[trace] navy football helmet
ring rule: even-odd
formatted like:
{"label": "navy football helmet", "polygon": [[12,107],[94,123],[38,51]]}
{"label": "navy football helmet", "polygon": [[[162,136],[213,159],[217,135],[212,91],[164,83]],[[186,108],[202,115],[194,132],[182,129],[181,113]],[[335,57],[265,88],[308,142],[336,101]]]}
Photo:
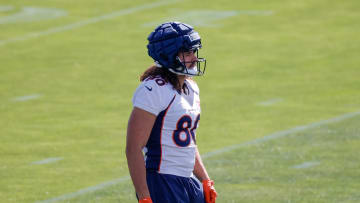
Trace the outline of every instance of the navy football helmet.
{"label": "navy football helmet", "polygon": [[[199,76],[204,74],[206,66],[206,62],[205,58],[198,58],[198,50],[202,47],[200,35],[189,25],[179,22],[166,22],[157,27],[147,38],[149,42],[147,46],[149,56],[154,59],[155,63],[158,67],[166,68],[170,71],[176,74],[182,75],[195,76]],[[197,56],[196,67],[187,68],[185,63],[195,63],[191,62],[181,61],[177,54],[182,51],[182,52],[186,52],[191,51],[196,52]]]}

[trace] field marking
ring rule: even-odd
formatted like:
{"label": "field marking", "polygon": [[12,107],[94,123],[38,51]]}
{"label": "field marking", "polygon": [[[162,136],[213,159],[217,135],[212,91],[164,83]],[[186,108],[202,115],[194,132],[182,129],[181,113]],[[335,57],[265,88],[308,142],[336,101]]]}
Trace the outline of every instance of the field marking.
{"label": "field marking", "polygon": [[123,177],[109,181],[93,186],[82,189],[75,192],[63,195],[50,199],[42,201],[38,201],[35,203],[49,203],[71,199],[81,195],[97,191],[110,186],[115,185],[119,183],[124,182],[130,180],[130,178],[129,176],[125,176]]}
{"label": "field marking", "polygon": [[63,157],[53,157],[45,159],[38,161],[32,162],[31,165],[39,165],[53,163],[58,161],[63,160]]}
{"label": "field marking", "polygon": [[265,101],[257,103],[257,105],[264,106],[270,106],[276,103],[282,102],[284,100],[281,98],[275,98]]}
{"label": "field marking", "polygon": [[264,16],[273,15],[274,13],[274,11],[270,10],[266,10],[260,11],[262,10],[242,10],[237,12],[239,13],[237,14],[244,15],[255,15]]}
{"label": "field marking", "polygon": [[180,14],[176,16],[172,16],[167,18],[165,18],[160,21],[155,21],[143,24],[142,26],[145,27],[153,27],[160,24],[160,23],[168,21],[177,21],[184,22],[196,27],[198,26],[207,27],[213,27],[218,26],[214,23],[217,21],[232,17],[238,15],[238,11],[228,11],[202,10],[190,10],[192,11],[183,12]]}
{"label": "field marking", "polygon": [[243,143],[228,146],[221,149],[210,152],[203,155],[202,154],[202,158],[207,158],[220,154],[227,152],[243,147],[261,143],[271,140],[272,140],[284,137],[288,135],[306,130],[318,127],[332,123],[338,122],[344,120],[360,115],[360,111],[356,112],[344,114],[340,116],[325,120],[324,120],[306,125],[294,127],[294,128],[282,131],[276,132],[272,134],[262,137],[258,138],[254,140]]}
{"label": "field marking", "polygon": [[0,24],[7,24],[25,22],[29,22],[52,19],[64,16],[68,15],[66,14],[68,13],[64,10],[51,8],[45,8],[27,7],[23,7],[21,11],[18,12],[11,15],[8,15],[0,18]]}
{"label": "field marking", "polygon": [[184,22],[196,27],[198,26],[207,27],[218,27],[222,25],[215,22],[222,20],[235,16],[240,15],[259,15],[263,16],[272,15],[274,11],[267,11],[245,10],[238,10],[240,11],[234,10],[227,11],[225,10],[195,10],[180,12],[180,15],[178,10],[176,10],[176,16],[170,16],[161,20],[162,21],[155,21],[143,24],[142,26],[145,27],[152,27],[158,25],[163,22],[170,21],[179,21]]}
{"label": "field marking", "polygon": [[0,40],[0,46],[16,42],[23,41],[39,37],[57,33],[74,29],[82,27],[88,25],[100,22],[101,21],[107,20],[121,16],[131,14],[148,9],[150,9],[178,2],[183,0],[167,0],[165,1],[161,1],[142,5],[117,11],[103,15],[91,18],[74,23],[69,24],[67,25],[55,27],[42,31],[30,33],[23,36],[16,37],[4,40]]}
{"label": "field marking", "polygon": [[[229,146],[210,152],[201,155],[202,159],[206,159],[218,155],[238,149],[238,148],[252,145],[262,143],[267,141],[276,139],[281,138],[294,133],[314,128],[324,125],[337,122],[351,118],[360,115],[360,110],[359,112],[347,113],[330,119],[324,120],[306,125],[300,126],[287,130],[281,131],[247,142],[233,145]],[[62,200],[66,200],[88,193],[103,189],[109,186],[113,185],[130,180],[130,176],[125,176],[120,178],[109,181],[93,186],[79,190],[75,192],[66,194],[51,199],[40,201],[35,202],[37,203],[50,203]]]}
{"label": "field marking", "polygon": [[0,12],[4,12],[13,10],[14,8],[15,7],[11,6],[5,5],[7,6],[0,6]]}
{"label": "field marking", "polygon": [[299,169],[303,169],[308,168],[319,165],[321,163],[317,161],[312,161],[310,162],[305,162],[301,164],[297,165],[296,165],[290,168]]}
{"label": "field marking", "polygon": [[43,95],[37,94],[32,94],[34,95],[29,95],[17,97],[12,99],[12,101],[17,102],[23,102],[25,101],[37,99]]}

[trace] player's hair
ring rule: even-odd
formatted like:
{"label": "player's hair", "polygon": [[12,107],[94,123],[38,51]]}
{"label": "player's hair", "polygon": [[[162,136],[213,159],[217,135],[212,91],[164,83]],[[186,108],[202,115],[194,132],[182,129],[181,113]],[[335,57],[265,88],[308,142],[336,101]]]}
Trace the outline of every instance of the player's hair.
{"label": "player's hair", "polygon": [[176,90],[180,93],[181,93],[181,89],[185,87],[180,87],[180,83],[176,74],[169,71],[168,69],[164,68],[157,67],[156,65],[152,65],[154,66],[150,66],[140,77],[140,81],[144,81],[145,79],[150,78],[151,79],[156,77],[159,76],[167,82],[169,82],[173,87]]}

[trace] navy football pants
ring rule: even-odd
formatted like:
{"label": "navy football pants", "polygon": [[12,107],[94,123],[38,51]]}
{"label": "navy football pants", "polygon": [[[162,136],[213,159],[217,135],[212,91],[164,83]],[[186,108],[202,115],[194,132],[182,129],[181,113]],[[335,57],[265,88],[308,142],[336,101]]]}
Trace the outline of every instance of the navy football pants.
{"label": "navy football pants", "polygon": [[147,171],[147,182],[151,197],[154,203],[205,203],[202,185],[197,179],[193,178],[182,177],[168,174],[160,174],[156,172]]}

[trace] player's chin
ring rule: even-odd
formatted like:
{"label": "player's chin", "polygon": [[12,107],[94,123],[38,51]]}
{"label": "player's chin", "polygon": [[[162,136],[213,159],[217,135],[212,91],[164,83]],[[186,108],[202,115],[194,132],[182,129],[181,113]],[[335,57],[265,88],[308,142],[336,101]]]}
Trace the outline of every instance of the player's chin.
{"label": "player's chin", "polygon": [[196,62],[192,63],[188,66],[190,67],[186,67],[190,70],[192,70],[197,68],[196,63]]}

